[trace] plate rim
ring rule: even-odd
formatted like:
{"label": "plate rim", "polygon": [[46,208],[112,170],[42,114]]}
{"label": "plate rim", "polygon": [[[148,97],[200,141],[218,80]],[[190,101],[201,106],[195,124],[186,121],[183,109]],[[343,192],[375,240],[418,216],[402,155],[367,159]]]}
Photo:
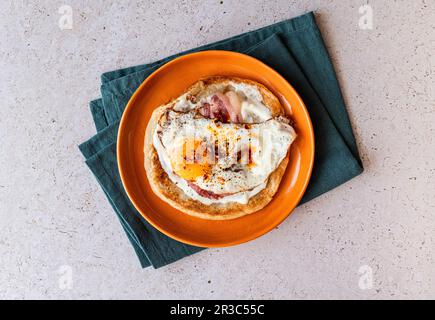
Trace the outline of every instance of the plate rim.
{"label": "plate rim", "polygon": [[[143,218],[155,228],[167,236],[185,244],[206,248],[217,247],[227,247],[249,242],[266,234],[275,228],[288,218],[300,202],[311,180],[315,156],[315,138],[314,131],[310,115],[306,106],[299,94],[287,80],[278,72],[260,60],[246,54],[227,50],[206,50],[202,51],[185,54],[175,58],[159,67],[143,81],[130,98],[124,110],[119,123],[118,133],[116,142],[116,153],[117,165],[123,187],[130,201]],[[124,128],[127,124],[127,116],[144,87],[155,77],[164,70],[181,61],[194,56],[208,55],[219,54],[241,57],[262,65],[267,70],[283,80],[299,101],[305,112],[308,124],[309,132],[309,136],[312,142],[310,150],[311,156],[309,160],[309,167],[306,178],[298,195],[296,203],[282,218],[275,221],[269,227],[252,234],[250,237],[237,241],[226,242],[221,244],[199,242],[172,234],[158,225],[145,213],[134,199],[129,188],[123,167],[121,164],[121,152]],[[147,121],[146,127],[149,125]],[[278,185],[278,193],[280,187]],[[174,208],[174,210],[182,211]]]}

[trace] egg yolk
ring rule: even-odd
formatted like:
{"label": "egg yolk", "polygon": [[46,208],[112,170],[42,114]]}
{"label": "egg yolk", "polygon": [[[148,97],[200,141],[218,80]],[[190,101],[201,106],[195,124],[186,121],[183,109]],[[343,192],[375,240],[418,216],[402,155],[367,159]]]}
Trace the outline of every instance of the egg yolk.
{"label": "egg yolk", "polygon": [[191,163],[193,164],[175,164],[173,168],[175,173],[182,178],[189,181],[194,181],[198,178],[207,174],[210,170],[209,166],[204,166],[206,165],[195,163]]}
{"label": "egg yolk", "polygon": [[201,140],[194,140],[193,143],[189,141],[185,140],[179,147],[175,149],[173,154],[171,158],[171,162],[172,168],[177,175],[186,180],[193,181],[202,176],[206,176],[211,170],[211,163],[207,155],[207,150]]}

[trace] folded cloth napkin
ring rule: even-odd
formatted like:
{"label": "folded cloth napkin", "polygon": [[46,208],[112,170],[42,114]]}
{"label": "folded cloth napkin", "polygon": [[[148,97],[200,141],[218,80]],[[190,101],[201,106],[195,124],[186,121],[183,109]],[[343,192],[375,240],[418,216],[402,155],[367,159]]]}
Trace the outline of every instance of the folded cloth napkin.
{"label": "folded cloth napkin", "polygon": [[162,234],[143,219],[130,202],[123,188],[119,175],[116,158],[116,141],[119,122],[125,107],[131,96],[142,82],[159,67],[178,56],[191,52],[207,50],[227,50],[240,52],[253,56],[270,66],[286,78],[301,96],[307,107],[314,127],[316,148],[314,167],[310,183],[301,203],[308,201],[328,191],[361,173],[363,169],[346,109],[334,71],[312,12],[304,15],[221,41],[172,56],[156,62],[104,73],[101,78],[102,82],[101,89],[102,98],[91,102],[90,107],[97,131],[96,135],[79,146],[88,166],[97,179],[119,219],[143,267],[151,265],[156,268],[163,266],[203,249],[178,242]]}

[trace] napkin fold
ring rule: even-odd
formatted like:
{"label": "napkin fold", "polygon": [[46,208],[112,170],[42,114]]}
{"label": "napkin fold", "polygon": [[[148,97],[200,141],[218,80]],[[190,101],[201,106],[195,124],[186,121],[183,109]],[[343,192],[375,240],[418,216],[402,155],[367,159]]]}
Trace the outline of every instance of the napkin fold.
{"label": "napkin fold", "polygon": [[187,53],[208,50],[226,50],[244,53],[259,59],[282,75],[297,90],[307,107],[314,127],[316,148],[314,168],[309,185],[301,203],[308,201],[336,187],[361,173],[363,169],[352,129],[335,73],[313,14],[310,12],[302,16],[281,22],[253,31],[191,50],[151,63],[117,70],[105,73],[101,76],[101,99],[91,101],[90,108],[96,128],[97,134],[79,146],[88,166],[98,181],[121,224],[138,257],[142,267],[152,266],[158,268],[204,249],[184,244],[169,238],[154,228],[138,213],[129,200],[123,188],[119,174],[116,158],[116,140],[120,118],[129,99],[142,82],[153,72],[168,61]]}

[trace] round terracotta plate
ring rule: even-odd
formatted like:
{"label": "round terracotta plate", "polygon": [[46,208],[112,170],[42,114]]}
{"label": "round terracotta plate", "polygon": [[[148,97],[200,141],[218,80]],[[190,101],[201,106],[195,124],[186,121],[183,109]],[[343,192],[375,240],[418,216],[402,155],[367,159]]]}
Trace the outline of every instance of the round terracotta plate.
{"label": "round terracotta plate", "polygon": [[[261,62],[247,55],[225,51],[203,51],[182,56],[162,66],[144,81],[131,98],[121,119],[117,144],[117,155],[119,170],[124,187],[130,199],[136,208],[149,223],[168,236],[185,243],[205,247],[217,247],[235,245],[254,239],[270,231],[286,218],[299,202],[309,182],[314,160],[314,135],[309,115],[301,99],[288,82],[275,71]],[[179,96],[191,85],[203,77],[218,76],[234,76],[253,80],[265,85],[279,97],[287,112],[295,122],[295,129],[298,135],[290,150],[290,161],[277,193],[272,201],[263,209],[257,212],[234,220],[218,221],[207,220],[193,217],[173,208],[168,204],[158,198],[152,191],[145,172],[143,151],[145,130],[153,110],[157,107]]]}

